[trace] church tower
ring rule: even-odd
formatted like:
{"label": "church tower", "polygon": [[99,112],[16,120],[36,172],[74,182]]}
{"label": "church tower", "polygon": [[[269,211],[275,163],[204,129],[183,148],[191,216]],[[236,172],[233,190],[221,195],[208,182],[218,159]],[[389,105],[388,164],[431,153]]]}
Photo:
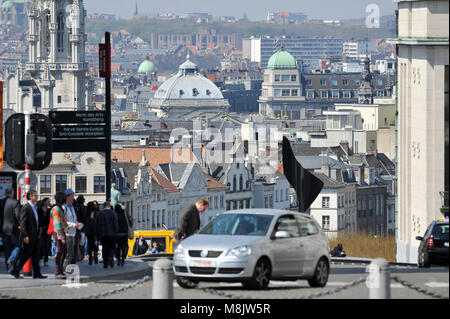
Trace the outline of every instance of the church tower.
{"label": "church tower", "polygon": [[84,110],[90,105],[86,105],[86,83],[86,74],[88,70],[88,65],[85,60],[85,44],[87,40],[85,33],[85,23],[86,11],[82,0],[33,0],[28,11],[29,29],[29,34],[27,38],[29,42],[29,61],[26,65],[26,70],[35,81],[41,92],[41,113],[48,113],[51,109],[64,110]]}

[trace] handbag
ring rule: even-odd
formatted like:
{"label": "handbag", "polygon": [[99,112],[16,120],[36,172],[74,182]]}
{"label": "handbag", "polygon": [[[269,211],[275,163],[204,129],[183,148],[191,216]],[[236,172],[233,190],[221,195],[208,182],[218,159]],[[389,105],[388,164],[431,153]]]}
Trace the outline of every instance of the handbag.
{"label": "handbag", "polygon": [[129,215],[125,214],[127,226],[127,235],[129,240],[130,238],[130,240],[134,238],[134,232],[130,225],[128,216]]}

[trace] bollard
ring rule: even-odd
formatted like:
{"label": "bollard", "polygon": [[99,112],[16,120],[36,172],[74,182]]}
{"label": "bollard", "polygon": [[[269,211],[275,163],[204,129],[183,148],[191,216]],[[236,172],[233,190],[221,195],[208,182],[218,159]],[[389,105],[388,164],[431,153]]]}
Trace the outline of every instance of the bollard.
{"label": "bollard", "polygon": [[152,299],[173,299],[173,283],[174,277],[172,265],[172,260],[165,258],[163,259],[159,259],[154,263],[153,270],[153,282]]}
{"label": "bollard", "polygon": [[389,263],[385,259],[379,258],[372,261],[368,268],[370,275],[370,284],[368,284],[369,292],[369,299],[391,299],[390,290],[390,276]]}

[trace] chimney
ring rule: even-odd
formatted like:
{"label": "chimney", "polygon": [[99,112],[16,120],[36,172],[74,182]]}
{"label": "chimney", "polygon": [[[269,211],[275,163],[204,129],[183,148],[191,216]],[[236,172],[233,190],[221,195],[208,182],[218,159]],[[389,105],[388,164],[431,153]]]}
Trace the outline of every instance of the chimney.
{"label": "chimney", "polygon": [[365,184],[365,165],[363,164],[359,169],[359,183],[361,186]]}
{"label": "chimney", "polygon": [[206,168],[206,151],[205,142],[202,142],[201,147],[201,166],[202,168]]}

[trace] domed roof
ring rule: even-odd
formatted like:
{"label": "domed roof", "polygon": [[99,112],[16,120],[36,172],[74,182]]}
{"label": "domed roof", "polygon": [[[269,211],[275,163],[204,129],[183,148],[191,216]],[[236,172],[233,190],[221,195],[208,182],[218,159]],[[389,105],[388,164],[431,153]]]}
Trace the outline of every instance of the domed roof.
{"label": "domed roof", "polygon": [[9,0],[7,1],[2,4],[2,8],[4,9],[11,8],[12,6],[11,2]]}
{"label": "domed roof", "polygon": [[223,99],[223,95],[217,86],[211,81],[199,73],[197,65],[190,60],[188,55],[186,62],[180,65],[178,73],[167,80],[161,85],[155,94],[154,98],[161,100],[170,100],[193,99],[199,100],[206,99]]}
{"label": "domed roof", "polygon": [[270,59],[269,60],[267,68],[270,69],[296,69],[297,67],[297,63],[295,59],[289,52],[285,51],[284,46],[282,46],[281,50],[272,55]]}
{"label": "domed roof", "polygon": [[140,64],[138,71],[140,73],[150,73],[155,71],[155,66],[153,62],[147,59]]}

